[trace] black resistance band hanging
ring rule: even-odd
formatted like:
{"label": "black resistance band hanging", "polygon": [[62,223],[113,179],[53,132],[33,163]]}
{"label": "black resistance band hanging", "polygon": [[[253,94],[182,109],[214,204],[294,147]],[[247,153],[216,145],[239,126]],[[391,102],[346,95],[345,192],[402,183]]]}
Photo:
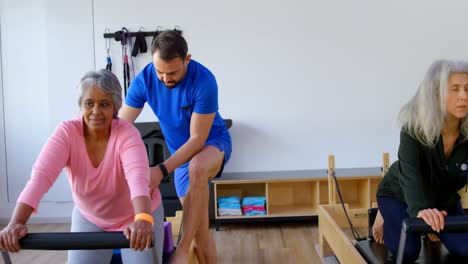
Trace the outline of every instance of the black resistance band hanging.
{"label": "black resistance band hanging", "polygon": [[[156,36],[162,31],[162,27],[158,26],[156,31],[143,31],[144,27],[140,27],[139,32],[130,32],[126,27],[122,27],[121,31],[116,31],[115,33],[111,33],[109,29],[105,29],[104,38],[107,39],[113,39],[120,42],[122,46],[122,54],[123,76],[123,81],[124,95],[126,96],[131,80],[131,75],[135,76],[135,72],[133,58],[135,56],[139,53],[143,53],[147,52],[148,48],[145,37],[149,37],[153,36],[153,41]],[[105,42],[105,46],[107,55],[106,59],[107,63],[106,68],[111,71],[112,69],[112,62],[110,54],[111,45],[110,40]],[[180,26],[175,26],[173,30],[182,35],[182,32],[179,27]],[[133,56],[128,55],[128,49],[129,47]],[[132,46],[132,37],[136,38],[134,42]]]}
{"label": "black resistance band hanging", "polygon": [[[112,71],[112,62],[110,54],[111,40],[112,39],[105,39],[105,47],[107,55],[106,60],[107,62],[106,66],[106,70],[113,72]],[[105,31],[106,33],[110,33],[110,29],[106,28]]]}
{"label": "black resistance band hanging", "polygon": [[123,68],[124,89],[124,94],[126,97],[128,88],[130,85],[130,71],[128,59],[127,49],[128,45],[127,46],[128,40],[128,30],[124,27],[123,26],[121,33],[122,56]]}

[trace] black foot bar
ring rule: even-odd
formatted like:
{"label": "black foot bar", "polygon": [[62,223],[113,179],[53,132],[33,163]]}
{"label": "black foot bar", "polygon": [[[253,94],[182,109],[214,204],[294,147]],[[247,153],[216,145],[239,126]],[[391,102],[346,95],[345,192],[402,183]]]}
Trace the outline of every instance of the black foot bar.
{"label": "black foot bar", "polygon": [[22,249],[51,250],[80,250],[103,249],[129,248],[130,241],[123,235],[123,232],[68,232],[64,233],[30,233],[20,240],[20,245]]}
{"label": "black foot bar", "polygon": [[[431,227],[425,223],[423,219],[419,218],[407,218],[403,222],[400,239],[397,260],[396,264],[401,264],[403,260],[404,248],[405,248],[407,233],[434,233]],[[461,216],[453,216],[445,217],[445,222],[444,229],[440,232],[449,233],[461,233],[468,232],[468,216],[465,215]]]}
{"label": "black foot bar", "polygon": [[[112,249],[129,248],[130,242],[123,234],[123,232],[68,232],[64,233],[29,233],[19,241],[21,249],[38,250],[82,250],[105,249]],[[10,264],[11,262],[8,252],[1,251],[5,263]],[[152,244],[154,246],[154,240]]]}

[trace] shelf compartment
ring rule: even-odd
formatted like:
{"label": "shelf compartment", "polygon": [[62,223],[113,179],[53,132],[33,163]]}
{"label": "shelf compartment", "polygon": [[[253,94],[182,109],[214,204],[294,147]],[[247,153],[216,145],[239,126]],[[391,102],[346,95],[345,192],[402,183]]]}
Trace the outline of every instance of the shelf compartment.
{"label": "shelf compartment", "polygon": [[281,216],[307,216],[316,214],[317,206],[318,202],[317,197],[317,185],[316,181],[304,181],[300,182],[280,182],[268,183],[268,196],[267,201],[268,215]]}
{"label": "shelf compartment", "polygon": [[326,180],[321,180],[316,182],[317,186],[318,205],[319,204],[329,204],[329,198],[328,181]]}
{"label": "shelf compartment", "polygon": [[215,183],[214,187],[215,193],[214,192],[215,204],[216,212],[215,217],[220,219],[225,218],[225,219],[244,218],[249,217],[244,215],[238,216],[219,216],[217,211],[218,207],[217,201],[218,197],[227,196],[238,196],[242,200],[243,197],[252,196],[266,196],[266,183],[249,183],[227,184],[223,184]]}
{"label": "shelf compartment", "polygon": [[316,206],[308,205],[300,205],[295,204],[291,205],[270,205],[270,211],[269,216],[274,217],[279,217],[298,216],[309,216],[316,215],[317,213],[317,208]]}
{"label": "shelf compartment", "polygon": [[[348,204],[350,208],[370,208],[370,195],[369,193],[370,185],[369,179],[350,179],[338,178],[338,184],[342,194],[344,203]],[[338,190],[336,189],[335,200],[338,205],[341,202],[338,194]]]}

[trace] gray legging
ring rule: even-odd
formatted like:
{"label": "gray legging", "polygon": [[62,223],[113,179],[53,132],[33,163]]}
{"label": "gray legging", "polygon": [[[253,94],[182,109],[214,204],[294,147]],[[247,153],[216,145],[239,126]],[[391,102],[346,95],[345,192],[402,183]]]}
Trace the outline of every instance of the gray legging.
{"label": "gray legging", "polygon": [[[162,204],[152,214],[154,222],[155,246],[147,251],[145,250],[141,252],[130,249],[121,249],[122,263],[146,263],[151,264],[155,263],[159,264],[162,263],[162,255],[164,235],[164,212]],[[107,264],[110,263],[113,253],[113,249],[104,249],[102,250],[72,250],[68,251],[68,264],[94,263],[103,263]],[[103,230],[87,220],[87,219],[83,217],[78,208],[75,205],[72,215],[71,232],[99,232]]]}

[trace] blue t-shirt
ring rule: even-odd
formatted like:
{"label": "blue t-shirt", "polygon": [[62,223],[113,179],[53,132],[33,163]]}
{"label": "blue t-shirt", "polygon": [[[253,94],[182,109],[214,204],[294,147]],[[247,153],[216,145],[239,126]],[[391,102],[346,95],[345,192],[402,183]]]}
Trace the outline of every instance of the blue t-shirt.
{"label": "blue t-shirt", "polygon": [[218,111],[218,96],[216,78],[206,67],[191,59],[187,67],[187,72],[185,78],[179,82],[176,87],[169,89],[157,78],[155,67],[153,63],[149,63],[136,77],[131,84],[125,101],[127,105],[136,108],[142,108],[146,101],[159,120],[162,131],[169,149],[172,154],[184,144],[187,142],[190,136],[190,121],[193,112],[200,114],[216,113],[207,141],[215,139],[221,140],[231,147],[231,138],[224,121]]}

